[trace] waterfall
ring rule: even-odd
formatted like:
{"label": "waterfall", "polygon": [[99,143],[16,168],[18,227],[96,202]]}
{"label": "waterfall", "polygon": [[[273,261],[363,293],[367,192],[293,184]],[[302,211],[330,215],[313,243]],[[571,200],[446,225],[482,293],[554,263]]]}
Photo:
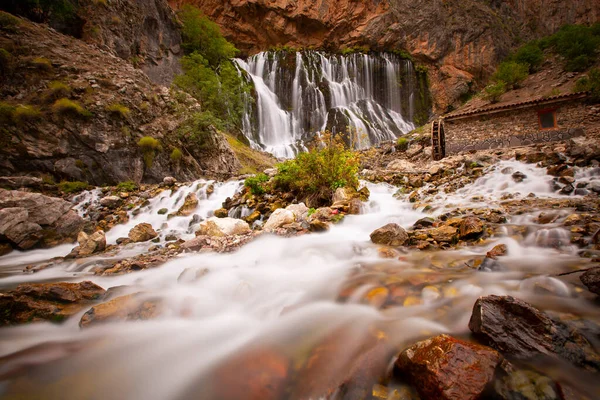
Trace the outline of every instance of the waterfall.
{"label": "waterfall", "polygon": [[414,117],[417,109],[428,109],[427,99],[416,104],[418,97],[414,93],[423,89],[411,61],[390,53],[338,55],[315,51],[290,52],[286,51],[271,51],[257,54],[246,60],[235,60],[243,77],[251,82],[254,88],[254,99],[248,99],[243,124],[244,133],[254,147],[270,152],[279,157],[292,157],[299,152],[306,149],[305,144],[316,134],[324,130],[344,134],[346,141],[358,148],[365,148],[386,140],[392,140],[415,128]]}

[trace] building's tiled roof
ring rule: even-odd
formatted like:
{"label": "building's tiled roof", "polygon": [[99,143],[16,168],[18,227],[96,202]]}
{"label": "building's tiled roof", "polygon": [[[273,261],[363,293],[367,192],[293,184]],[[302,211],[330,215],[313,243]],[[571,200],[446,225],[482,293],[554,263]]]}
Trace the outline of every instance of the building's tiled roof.
{"label": "building's tiled roof", "polygon": [[523,108],[534,106],[556,103],[568,100],[580,99],[586,97],[590,92],[577,92],[575,93],[562,94],[554,96],[529,100],[521,102],[497,105],[484,107],[473,110],[451,114],[444,116],[444,120],[450,120],[465,117],[497,112],[507,110]]}

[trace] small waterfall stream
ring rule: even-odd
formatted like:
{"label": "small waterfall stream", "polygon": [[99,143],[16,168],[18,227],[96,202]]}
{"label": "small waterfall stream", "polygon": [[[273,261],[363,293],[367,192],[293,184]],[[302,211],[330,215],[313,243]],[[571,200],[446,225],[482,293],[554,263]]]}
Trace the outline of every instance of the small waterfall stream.
{"label": "small waterfall stream", "polygon": [[281,157],[292,157],[298,152],[305,149],[305,143],[318,133],[325,130],[346,135],[347,142],[358,148],[365,148],[386,140],[392,140],[414,128],[417,111],[429,110],[428,99],[419,93],[426,93],[425,83],[418,77],[411,61],[389,53],[337,55],[314,51],[291,52],[283,51],[271,51],[257,54],[246,60],[236,60],[238,67],[246,72],[255,89],[254,101],[248,100],[243,125],[244,133],[253,145]]}
{"label": "small waterfall stream", "polygon": [[[82,281],[90,280],[106,289],[127,286],[128,290],[161,299],[165,311],[156,320],[116,322],[81,330],[77,325],[83,311],[59,325],[44,322],[0,329],[0,357],[5,357],[0,372],[10,373],[0,384],[0,396],[19,394],[23,398],[68,399],[95,398],[194,399],[235,398],[220,396],[247,366],[239,355],[255,350],[267,359],[258,359],[269,365],[273,354],[292,365],[304,363],[307,352],[333,334],[344,342],[325,353],[328,363],[316,372],[331,378],[348,366],[335,363],[360,348],[361,342],[377,328],[397,347],[437,333],[465,334],[475,299],[487,294],[512,295],[542,308],[561,307],[566,310],[577,310],[591,319],[599,320],[598,310],[571,285],[550,275],[579,268],[582,260],[570,246],[546,246],[540,239],[557,226],[549,225],[542,229],[531,221],[534,214],[519,216],[523,224],[541,233],[522,242],[509,235],[499,235],[480,245],[444,251],[409,251],[391,259],[383,258],[368,236],[375,229],[392,221],[408,228],[428,214],[414,209],[410,202],[393,198],[396,186],[366,183],[372,194],[361,215],[351,215],[327,232],[287,238],[266,234],[232,253],[184,253],[159,267],[117,276],[95,276],[87,270],[74,270],[68,261],[28,276],[17,272],[0,279],[0,287],[14,287],[17,283],[56,280]],[[541,197],[567,197],[551,192],[541,168],[513,161],[499,163],[480,179],[452,194],[441,194],[431,201],[439,207],[451,199],[459,204],[469,203],[473,194],[486,193],[480,204],[489,207],[497,207],[504,193],[532,192]],[[164,191],[150,201],[128,224],[116,227],[106,235],[111,241],[137,222],[150,222],[163,235],[170,229],[178,229],[185,237],[192,217],[168,218],[157,213],[162,207],[174,212],[188,193],[196,192],[200,201],[196,213],[205,217],[240,187],[240,182],[216,183],[214,193],[206,195],[207,180],[180,187],[176,192]],[[501,272],[477,272],[468,265],[499,243],[508,246],[508,254],[501,260],[506,269]],[[57,256],[56,248],[0,257],[1,268],[42,260]],[[366,294],[383,287],[397,288],[389,296],[407,296],[405,301],[382,307],[371,303]],[[529,175],[524,182],[509,181],[501,171],[509,166]],[[83,210],[85,201],[98,201],[98,191],[84,193],[77,208]],[[288,382],[293,395],[306,382]],[[134,247],[126,251],[145,252],[145,247]],[[441,206],[432,216],[448,211]],[[552,291],[540,294],[539,285]],[[195,272],[207,270],[200,278]]]}

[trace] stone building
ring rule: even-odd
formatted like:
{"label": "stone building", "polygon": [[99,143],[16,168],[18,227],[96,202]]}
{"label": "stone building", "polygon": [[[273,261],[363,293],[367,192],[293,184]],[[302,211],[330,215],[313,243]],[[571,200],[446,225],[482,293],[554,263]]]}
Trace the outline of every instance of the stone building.
{"label": "stone building", "polygon": [[600,138],[600,106],[591,104],[587,100],[588,92],[579,92],[507,104],[491,105],[472,110],[451,113],[432,123],[433,158],[437,160],[449,155],[472,150],[478,150],[513,147],[538,143],[564,140],[583,135]]}

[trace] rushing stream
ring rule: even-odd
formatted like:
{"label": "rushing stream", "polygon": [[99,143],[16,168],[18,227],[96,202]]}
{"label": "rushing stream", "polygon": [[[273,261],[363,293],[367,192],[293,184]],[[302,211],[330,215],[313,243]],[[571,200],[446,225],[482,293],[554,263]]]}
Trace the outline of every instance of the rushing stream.
{"label": "rushing stream", "polygon": [[[67,254],[73,246],[11,254],[0,258],[0,287],[9,288],[23,282],[90,280],[106,289],[125,286],[124,293],[143,292],[148,298],[161,299],[165,310],[157,320],[121,322],[80,329],[77,323],[85,310],[60,325],[41,323],[0,329],[0,380],[0,394],[18,394],[25,398],[66,399],[214,399],[229,384],[228,376],[238,373],[235,363],[241,352],[259,348],[262,354],[279,354],[297,366],[305,362],[306,351],[337,332],[345,332],[318,374],[333,377],[346,368],[347,359],[375,329],[397,346],[439,333],[468,334],[468,322],[476,297],[488,294],[511,294],[545,310],[573,311],[598,322],[600,313],[572,285],[551,275],[581,268],[583,261],[570,246],[545,247],[535,236],[542,228],[531,221],[540,211],[532,210],[512,221],[529,226],[532,238],[521,242],[505,232],[478,246],[446,251],[412,251],[390,259],[382,258],[378,248],[369,241],[371,231],[393,221],[407,228],[429,214],[413,209],[412,203],[392,197],[397,189],[386,184],[367,184],[372,194],[362,215],[351,216],[325,233],[286,238],[265,234],[233,253],[185,253],[159,267],[120,276],[94,276],[90,271],[98,258],[64,262],[30,275],[19,273],[23,266]],[[447,204],[495,207],[506,193],[561,197],[549,190],[549,177],[533,166],[511,161],[453,194],[434,197],[434,215],[443,213]],[[175,192],[163,191],[126,224],[107,231],[107,240],[112,244],[138,222],[150,222],[160,233],[162,241],[171,231],[186,239],[195,236],[191,217],[170,218],[156,213],[160,208],[176,211],[187,194],[194,190],[201,200],[195,213],[205,218],[240,187],[240,182],[215,183],[215,192],[207,197],[206,188],[212,182],[198,181]],[[503,262],[507,269],[496,273],[473,271],[473,263],[498,243],[506,244],[509,251]],[[529,177],[517,184],[498,171],[507,167],[518,168]],[[147,251],[149,244],[127,245],[117,257],[125,257]],[[398,301],[381,302],[378,294],[384,287],[393,290],[389,297]],[[81,204],[100,198],[94,190],[80,197]],[[290,399],[301,389],[290,382]],[[195,272],[206,269],[198,279]],[[554,229],[552,223],[543,229]]]}

